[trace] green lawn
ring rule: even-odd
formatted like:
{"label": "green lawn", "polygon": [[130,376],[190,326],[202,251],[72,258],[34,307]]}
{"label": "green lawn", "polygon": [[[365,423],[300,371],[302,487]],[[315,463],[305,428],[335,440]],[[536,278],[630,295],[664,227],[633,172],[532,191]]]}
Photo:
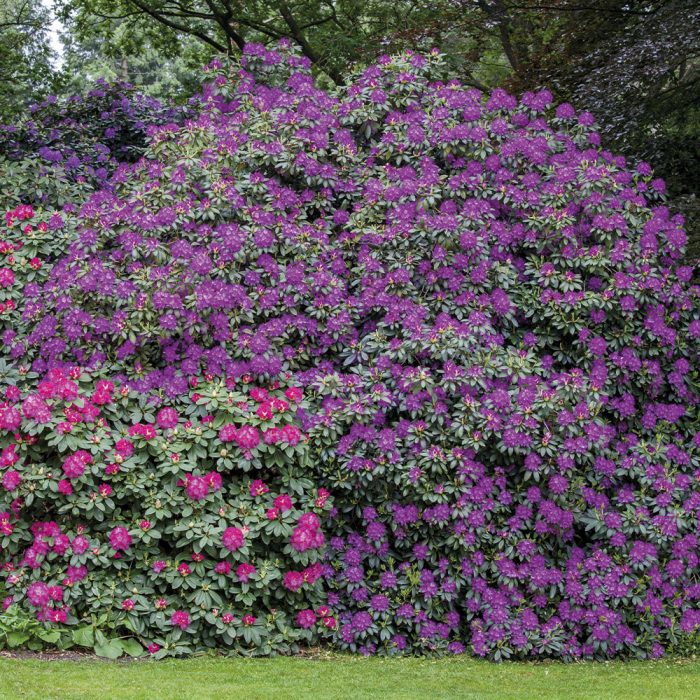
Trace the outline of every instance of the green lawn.
{"label": "green lawn", "polygon": [[558,663],[497,665],[465,658],[437,659],[368,659],[335,655],[327,659],[282,658],[252,660],[244,659],[205,659],[128,662],[0,659],[0,698],[10,700],[33,698],[40,700],[118,700],[124,698],[131,700],[248,700],[274,698],[278,700],[348,698],[431,700],[438,698],[496,698],[500,700],[533,698],[594,699],[616,698],[654,700],[688,699],[700,697],[700,661],[672,660],[653,662],[562,664]]}

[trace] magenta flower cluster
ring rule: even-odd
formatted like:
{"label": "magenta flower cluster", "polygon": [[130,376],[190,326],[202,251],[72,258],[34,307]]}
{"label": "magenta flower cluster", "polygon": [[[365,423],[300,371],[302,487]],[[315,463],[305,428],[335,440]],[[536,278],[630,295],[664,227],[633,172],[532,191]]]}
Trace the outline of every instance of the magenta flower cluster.
{"label": "magenta flower cluster", "polygon": [[[40,610],[68,610],[68,620],[108,607],[160,655],[213,646],[268,653],[324,638],[357,653],[470,653],[495,659],[658,657],[700,626],[700,458],[699,391],[700,291],[684,258],[683,220],[663,206],[664,187],[644,162],[632,166],[602,147],[593,117],[564,104],[554,109],[547,90],[515,98],[498,89],[488,96],[455,81],[444,82],[439,54],[386,57],[331,93],[316,86],[306,61],[283,46],[277,51],[249,45],[240,67],[210,66],[196,116],[181,128],[154,129],[142,160],[117,168],[108,185],[57,218],[10,211],[2,244],[0,313],[8,378],[0,416],[4,492],[0,491],[3,573],[13,604],[25,604],[30,583],[75,581],[60,601],[49,599]],[[61,524],[61,535],[87,538],[93,555],[59,555],[55,538],[33,532],[49,518]]]}

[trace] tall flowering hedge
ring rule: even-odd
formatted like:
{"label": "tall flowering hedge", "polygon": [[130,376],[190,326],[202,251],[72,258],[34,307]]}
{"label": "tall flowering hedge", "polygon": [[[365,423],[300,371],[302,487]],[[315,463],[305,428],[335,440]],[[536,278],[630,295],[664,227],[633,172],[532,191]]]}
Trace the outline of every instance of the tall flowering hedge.
{"label": "tall flowering hedge", "polygon": [[[601,147],[592,116],[552,102],[546,91],[515,98],[442,81],[440,55],[385,57],[335,93],[317,89],[304,58],[250,45],[239,68],[211,65],[195,119],[154,133],[141,161],[117,169],[107,188],[88,197],[69,218],[36,225],[34,211],[14,209],[8,214],[0,288],[7,387],[0,432],[8,459],[0,499],[10,539],[2,541],[8,602],[68,626],[102,610],[161,655],[214,646],[264,654],[330,635],[337,646],[364,653],[468,652],[491,658],[658,656],[700,626],[698,546],[700,451],[698,392],[699,289],[683,264],[683,221],[663,207],[663,185],[644,163],[633,168]],[[85,564],[92,588],[64,586],[68,551],[27,558],[38,542],[56,542],[55,522],[91,533],[100,554]],[[265,579],[256,595],[210,572],[223,561],[236,566],[243,527],[257,538],[243,561],[257,571],[274,553],[276,579]],[[264,619],[255,638],[244,622],[222,637],[219,599],[188,593],[175,572],[182,562],[239,617]],[[133,468],[102,477],[119,434],[134,445]],[[42,397],[42,382],[83,381],[90,399]],[[60,431],[58,412],[89,414],[83,443]],[[139,527],[152,499],[164,509],[156,543]],[[51,579],[61,590],[37,607],[34,583]],[[96,507],[104,484],[114,505],[98,517]],[[36,271],[25,256],[40,251],[48,262]],[[170,563],[166,575],[151,570],[156,555]],[[295,504],[287,517],[276,502],[288,494]],[[157,416],[176,416],[180,437]],[[78,483],[60,476],[67,459]]]}

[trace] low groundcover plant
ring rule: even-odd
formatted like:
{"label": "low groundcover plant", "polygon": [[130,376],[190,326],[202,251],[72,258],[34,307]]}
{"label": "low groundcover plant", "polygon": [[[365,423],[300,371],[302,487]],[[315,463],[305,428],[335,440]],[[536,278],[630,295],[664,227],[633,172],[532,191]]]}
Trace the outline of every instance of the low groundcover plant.
{"label": "low groundcover plant", "polygon": [[444,77],[439,54],[385,57],[346,86],[326,92],[315,85],[308,63],[283,44],[276,51],[249,44],[239,66],[212,64],[193,113],[183,124],[152,125],[142,159],[120,164],[100,189],[58,210],[12,205],[0,244],[0,319],[3,347],[0,417],[0,553],[7,614],[31,614],[49,630],[72,630],[73,638],[113,655],[146,649],[157,657],[211,649],[260,654],[291,651],[323,640],[360,653],[470,653],[494,659],[656,657],[684,642],[700,625],[698,358],[700,315],[692,267],[683,264],[684,222],[663,206],[664,187],[644,162],[633,167],[602,148],[592,115],[553,102],[546,90],[516,99],[498,89],[488,96]]}

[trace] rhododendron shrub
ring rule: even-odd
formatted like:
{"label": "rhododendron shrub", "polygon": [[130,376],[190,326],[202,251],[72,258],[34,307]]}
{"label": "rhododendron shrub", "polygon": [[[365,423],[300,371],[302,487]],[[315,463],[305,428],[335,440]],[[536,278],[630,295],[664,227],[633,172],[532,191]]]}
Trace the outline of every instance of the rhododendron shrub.
{"label": "rhododendron shrub", "polygon": [[[289,652],[326,630],[333,619],[321,587],[323,536],[318,527],[330,507],[327,491],[316,489],[303,471],[308,449],[292,416],[302,397],[290,386],[295,402],[289,403],[280,387],[249,389],[245,383],[230,389],[215,380],[179,397],[178,407],[151,408],[124,387],[74,371],[53,370],[36,384],[17,374],[6,388],[0,410],[3,449],[0,455],[0,539],[4,560],[2,579],[7,595],[3,607],[24,606],[41,621],[69,626],[106,613],[114,630],[133,634],[156,655],[188,653],[202,648],[222,646],[243,653]],[[256,414],[261,394],[274,406],[273,415],[260,420]],[[222,442],[220,434],[233,431],[234,440]]]}
{"label": "rhododendron shrub", "polygon": [[[250,476],[244,499],[261,499],[272,522],[297,507],[282,552],[298,561],[279,569],[283,596],[306,595],[307,555],[325,557],[313,577],[327,598],[286,612],[303,640],[328,630],[340,647],[365,653],[468,652],[492,658],[658,656],[700,625],[698,546],[700,458],[698,395],[699,290],[683,260],[683,220],[663,207],[663,185],[644,163],[633,167],[602,148],[592,115],[552,106],[549,92],[527,93],[519,101],[499,90],[488,96],[455,82],[442,82],[440,55],[387,57],[333,93],[316,88],[305,60],[287,51],[248,46],[241,67],[211,66],[197,117],[180,129],[158,130],[139,162],[117,169],[107,188],[89,197],[65,226],[67,243],[28,298],[18,293],[3,349],[8,364],[38,375],[81,365],[152,408],[152,418],[116,413],[144,460],[133,482],[141,485],[158,455],[145,446],[204,401],[213,415],[222,407],[218,383],[250,386],[246,421],[222,419],[212,443],[191,449],[216,460],[180,473],[174,487],[157,495],[164,509],[175,499],[206,510],[229,472]],[[186,637],[201,612],[174,599],[159,621]],[[220,523],[220,554],[236,555],[246,546],[242,522]],[[114,521],[101,532],[125,557],[140,542],[127,524]],[[305,506],[299,509],[283,474],[295,450],[303,450],[294,477],[308,480]],[[25,417],[15,399],[2,419],[16,432],[18,420],[42,421],[47,409],[32,398]],[[68,470],[80,479],[94,470],[97,451],[76,446]],[[25,489],[22,470],[8,465],[9,487]],[[3,509],[20,517],[27,504],[8,495]],[[92,405],[109,406],[104,389],[95,387]],[[59,498],[76,498],[69,476]],[[276,480],[259,476],[265,469],[280,470]],[[332,510],[316,505],[332,493]]]}
{"label": "rhododendron shrub", "polygon": [[156,99],[140,93],[136,87],[124,82],[110,83],[99,81],[89,92],[61,99],[51,96],[40,103],[31,106],[29,114],[12,124],[0,124],[0,156],[12,161],[21,161],[26,158],[38,158],[39,167],[63,169],[69,178],[95,183],[105,183],[109,176],[120,163],[137,160],[145,147],[150,130],[158,126],[182,123],[189,113],[189,108],[164,105]]}
{"label": "rhododendron shrub", "polygon": [[98,81],[97,85],[84,95],[74,95],[66,99],[51,97],[31,107],[28,113],[12,124],[0,124],[0,189],[3,205],[9,208],[29,204],[46,212],[46,219],[59,213],[65,218],[74,212],[77,204],[97,188],[109,186],[109,177],[123,163],[136,161],[144,150],[149,134],[160,128],[172,128],[184,122],[197,106],[167,106],[141,93],[129,84]]}

